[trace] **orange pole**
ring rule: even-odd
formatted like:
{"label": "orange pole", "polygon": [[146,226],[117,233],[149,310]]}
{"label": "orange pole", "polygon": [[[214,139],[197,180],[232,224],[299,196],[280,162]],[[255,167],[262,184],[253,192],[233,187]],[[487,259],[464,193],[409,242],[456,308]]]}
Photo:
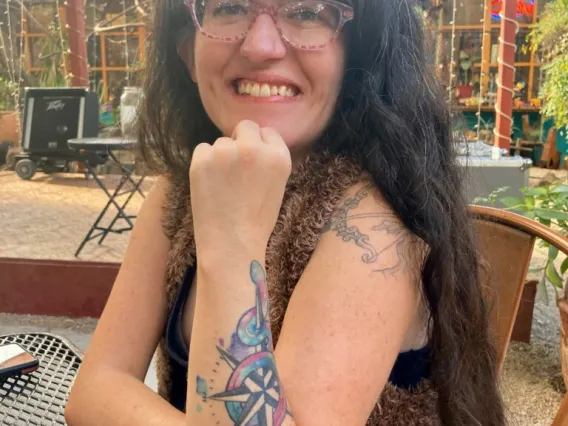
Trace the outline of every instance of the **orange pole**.
{"label": "orange pole", "polygon": [[66,15],[67,19],[68,35],[70,55],[70,68],[72,76],[71,85],[75,87],[89,87],[89,82],[87,56],[85,33],[85,15],[82,0],[67,0],[67,11]]}
{"label": "orange pole", "polygon": [[503,0],[500,37],[498,87],[496,110],[496,116],[495,137],[494,146],[508,150],[510,147],[512,122],[513,92],[515,69],[514,70],[516,27],[516,18],[517,0]]}

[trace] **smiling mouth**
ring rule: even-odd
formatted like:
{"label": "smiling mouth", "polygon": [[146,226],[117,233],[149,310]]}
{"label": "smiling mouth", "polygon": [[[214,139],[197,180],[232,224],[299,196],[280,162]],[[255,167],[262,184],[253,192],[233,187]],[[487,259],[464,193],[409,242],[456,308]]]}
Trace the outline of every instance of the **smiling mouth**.
{"label": "smiling mouth", "polygon": [[238,79],[233,82],[233,89],[236,94],[246,96],[260,98],[279,97],[292,98],[297,96],[300,94],[300,90],[296,86],[290,85],[277,85],[252,81],[253,80]]}

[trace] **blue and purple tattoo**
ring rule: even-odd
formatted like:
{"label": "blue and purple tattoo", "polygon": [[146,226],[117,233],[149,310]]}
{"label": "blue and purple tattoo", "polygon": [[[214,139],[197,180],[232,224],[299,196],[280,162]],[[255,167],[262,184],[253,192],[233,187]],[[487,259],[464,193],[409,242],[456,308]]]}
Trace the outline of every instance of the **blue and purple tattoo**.
{"label": "blue and purple tattoo", "polygon": [[[275,364],[268,313],[268,291],[264,270],[258,261],[252,261],[250,268],[250,277],[255,286],[256,304],[244,313],[238,322],[236,329],[231,338],[230,347],[226,349],[224,339],[219,339],[217,349],[221,358],[233,371],[223,391],[208,395],[208,385],[206,380],[197,375],[196,391],[205,403],[209,400],[224,402],[228,414],[235,425],[250,426],[280,426],[289,414],[285,397],[281,388]],[[196,409],[201,412],[201,405]]]}

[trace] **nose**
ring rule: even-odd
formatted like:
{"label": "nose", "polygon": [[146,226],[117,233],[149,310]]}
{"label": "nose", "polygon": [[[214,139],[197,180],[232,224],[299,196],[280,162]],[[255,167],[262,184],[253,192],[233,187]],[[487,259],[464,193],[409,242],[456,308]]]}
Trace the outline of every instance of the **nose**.
{"label": "nose", "polygon": [[283,58],[286,54],[287,50],[286,46],[274,21],[269,14],[261,14],[256,19],[245,38],[241,46],[241,51],[242,55],[252,62],[259,63],[270,60],[279,59]]}

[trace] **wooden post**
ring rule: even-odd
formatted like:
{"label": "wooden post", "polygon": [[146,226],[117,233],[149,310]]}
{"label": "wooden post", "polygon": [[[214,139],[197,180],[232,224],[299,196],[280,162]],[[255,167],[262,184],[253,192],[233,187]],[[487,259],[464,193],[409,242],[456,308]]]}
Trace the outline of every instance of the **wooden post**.
{"label": "wooden post", "polygon": [[509,150],[511,139],[513,96],[514,77],[515,73],[514,66],[516,34],[517,25],[515,20],[516,16],[517,0],[503,0],[502,16],[500,29],[499,68],[498,78],[499,84],[497,96],[495,136],[494,146]]}
{"label": "wooden post", "polygon": [[85,15],[82,0],[67,0],[67,10],[66,17],[68,29],[68,35],[70,55],[70,68],[72,76],[71,85],[75,87],[89,87],[89,82],[85,33]]}

